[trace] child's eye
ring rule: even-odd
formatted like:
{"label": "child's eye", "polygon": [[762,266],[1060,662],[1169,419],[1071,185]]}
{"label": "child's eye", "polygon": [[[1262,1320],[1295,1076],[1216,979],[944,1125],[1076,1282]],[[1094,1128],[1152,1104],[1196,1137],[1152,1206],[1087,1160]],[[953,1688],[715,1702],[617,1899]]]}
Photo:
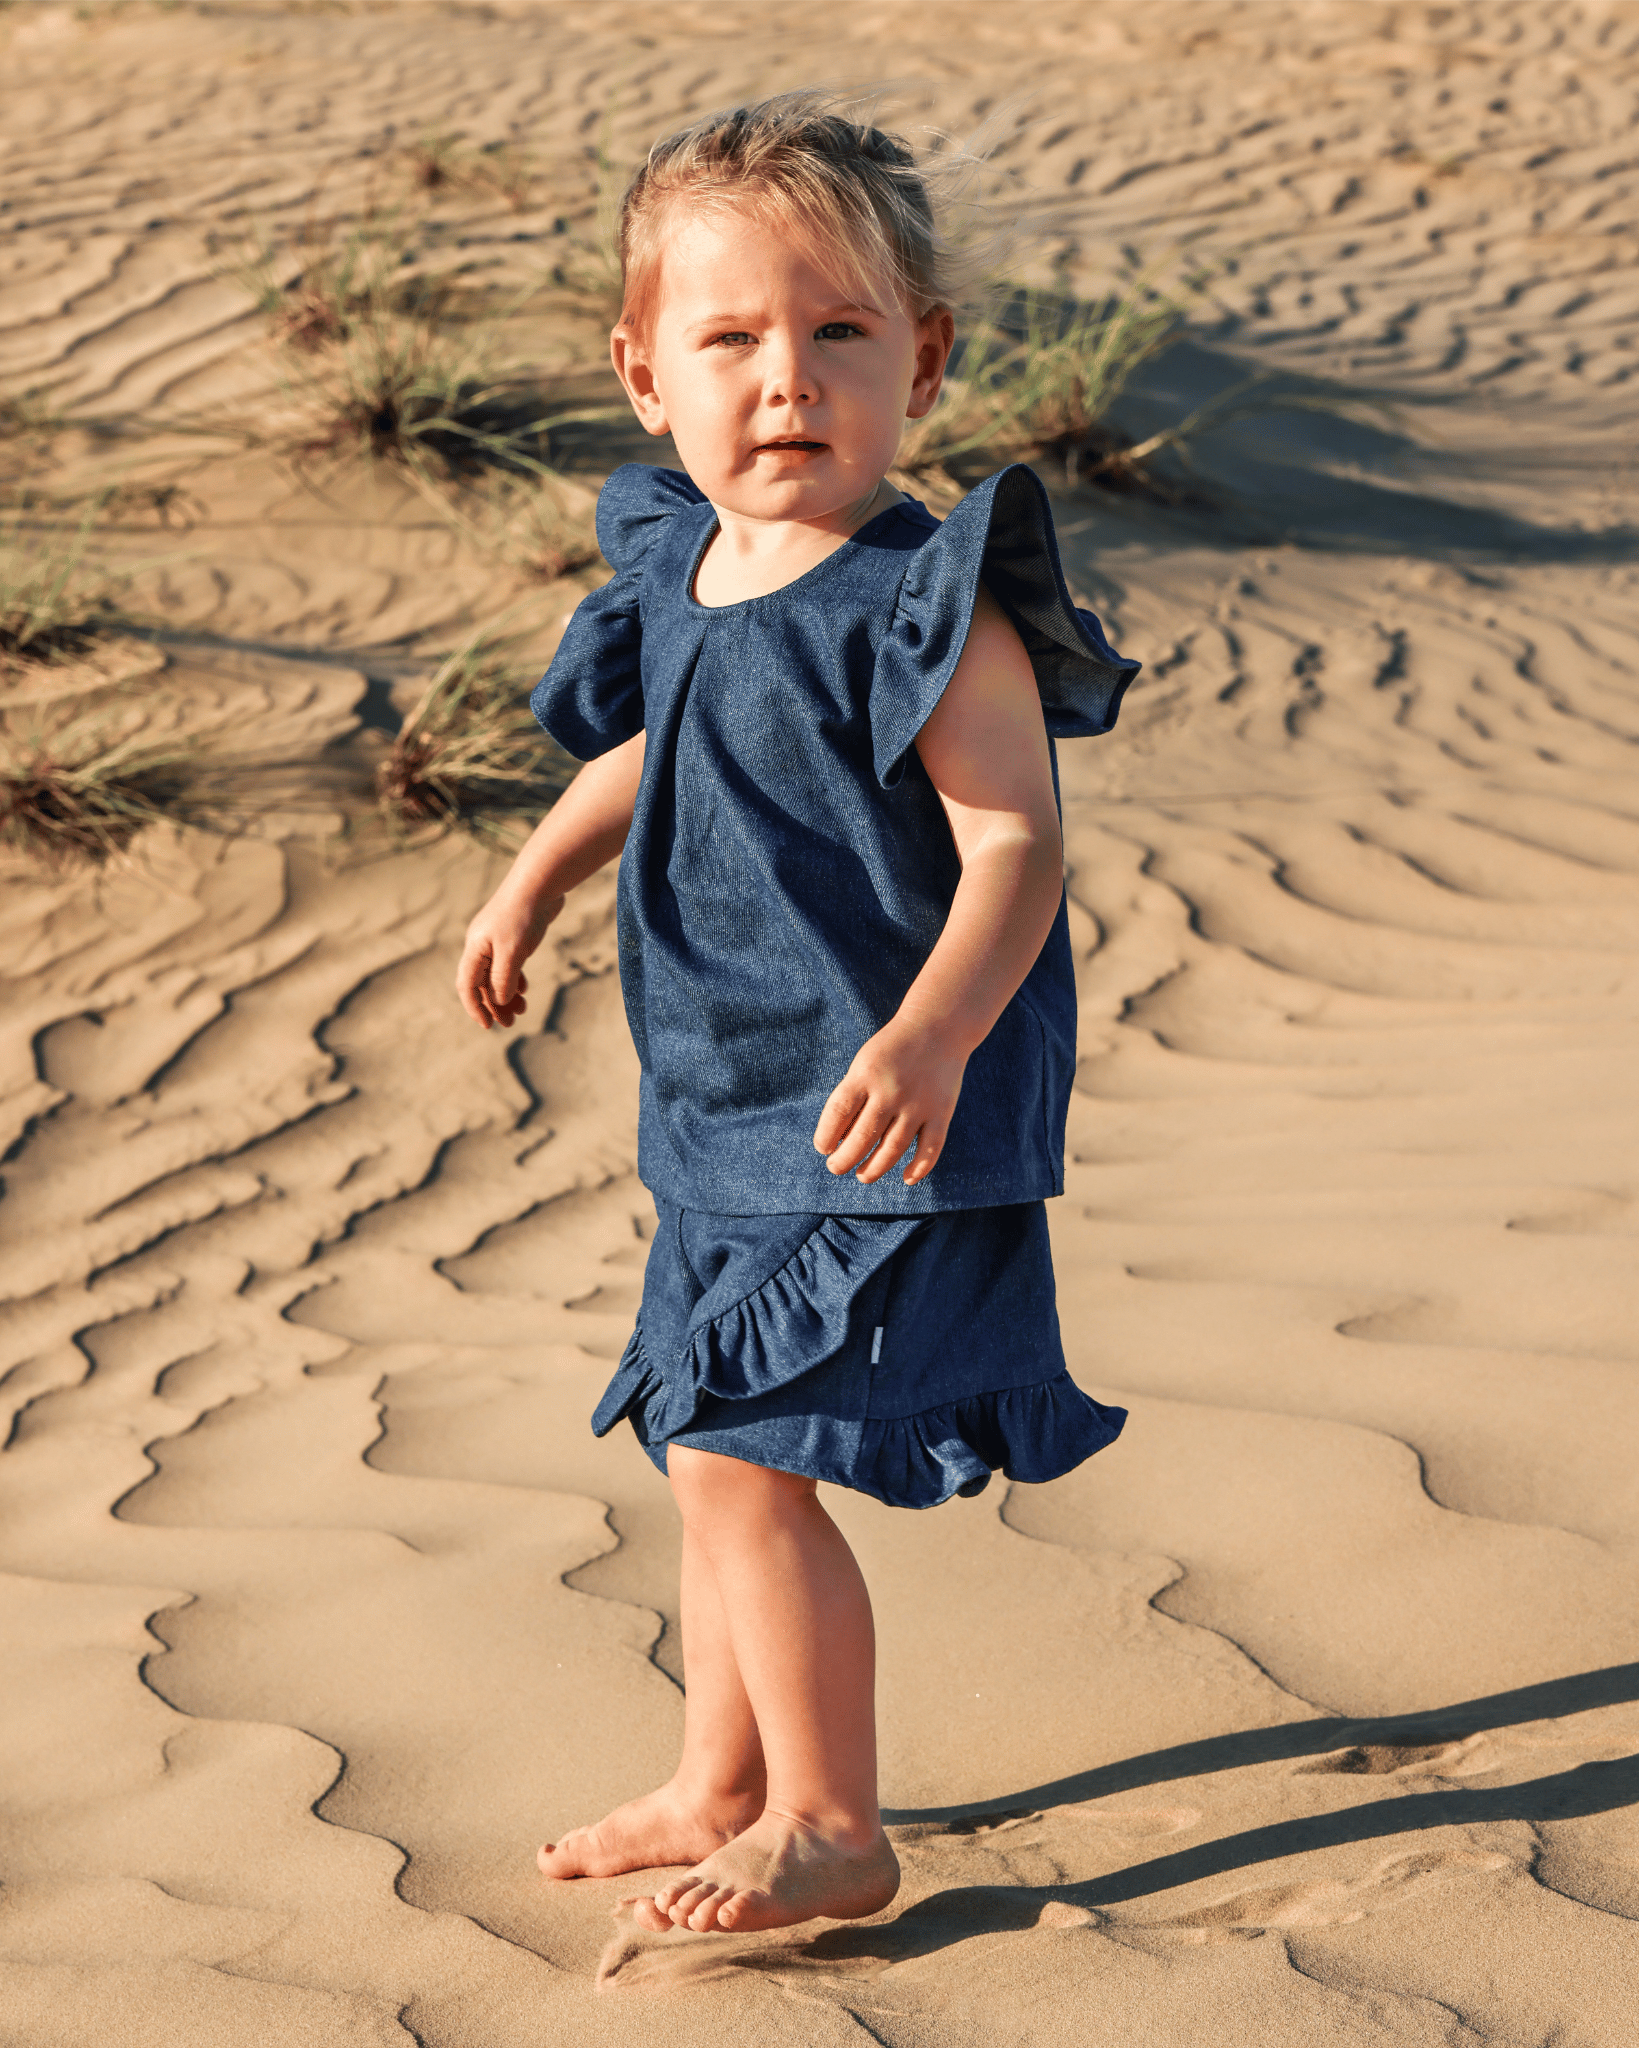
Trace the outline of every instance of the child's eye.
{"label": "child's eye", "polygon": [[824,324],[816,330],[815,338],[824,341],[833,341],[863,334],[864,330],[853,323],[838,321]]}
{"label": "child's eye", "polygon": [[753,338],[749,333],[741,331],[731,331],[714,336],[711,345],[715,347],[730,347],[743,346],[752,342]]}

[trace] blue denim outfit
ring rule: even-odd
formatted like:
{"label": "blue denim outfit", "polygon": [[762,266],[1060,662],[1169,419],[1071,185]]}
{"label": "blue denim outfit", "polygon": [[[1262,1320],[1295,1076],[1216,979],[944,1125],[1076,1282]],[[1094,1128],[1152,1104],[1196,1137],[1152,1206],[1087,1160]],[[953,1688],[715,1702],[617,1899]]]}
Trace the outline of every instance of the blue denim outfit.
{"label": "blue denim outfit", "polygon": [[1036,673],[1050,739],[1107,732],[1138,663],[1119,658],[1064,586],[1045,490],[1030,470],[1014,466],[981,484],[940,524],[915,500],[893,506],[781,591],[721,607],[701,607],[691,592],[716,514],[685,475],[633,465],[612,475],[598,502],[598,536],[615,578],[578,607],[531,704],[542,725],[570,754],[588,761],[646,730],[645,764],[617,887],[620,964],[627,1013],[642,1065],[638,1169],[661,1211],[638,1332],[593,1423],[600,1435],[626,1414],[660,1464],[672,1438],[922,1506],[982,1483],[996,1465],[1019,1477],[1051,1478],[1111,1440],[1123,1418],[1077,1391],[1062,1363],[1042,1198],[1061,1192],[1064,1129],[1075,1056],[1075,994],[1065,905],[1026,980],[970,1062],[940,1161],[927,1180],[907,1189],[897,1168],[873,1184],[831,1176],[811,1140],[822,1106],[862,1044],[892,1017],[944,927],[961,869],[941,804],[914,748],[963,651],[980,576],[1018,628]]}

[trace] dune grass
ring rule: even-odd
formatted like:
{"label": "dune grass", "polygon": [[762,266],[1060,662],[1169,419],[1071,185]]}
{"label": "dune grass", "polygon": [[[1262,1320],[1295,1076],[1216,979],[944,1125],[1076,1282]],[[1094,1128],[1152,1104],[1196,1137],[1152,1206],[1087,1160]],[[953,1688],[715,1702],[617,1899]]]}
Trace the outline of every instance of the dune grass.
{"label": "dune grass", "polygon": [[0,520],[0,672],[21,663],[38,663],[88,652],[98,632],[118,618],[115,599],[121,581],[88,561],[88,548],[102,498],[93,501],[75,528],[65,528],[28,518],[26,511]]}
{"label": "dune grass", "polygon": [[404,160],[413,184],[427,195],[451,194],[462,189],[477,193],[491,193],[503,199],[515,213],[528,206],[535,178],[529,157],[516,143],[500,141],[474,146],[458,131],[428,130],[404,151]]}
{"label": "dune grass", "polygon": [[295,360],[289,386],[307,422],[299,437],[302,453],[353,454],[396,463],[428,479],[498,469],[539,476],[549,474],[553,428],[609,416],[611,407],[579,407],[554,399],[538,378],[508,365],[498,346],[497,321],[447,322],[435,298],[409,310],[377,301],[358,312],[331,346],[314,348]]}
{"label": "dune grass", "polygon": [[427,130],[405,152],[405,161],[413,181],[421,190],[430,194],[445,190],[457,184],[465,147],[462,137],[456,132]]}
{"label": "dune grass", "polygon": [[61,410],[52,404],[44,391],[36,387],[0,396],[0,438],[45,436],[60,430],[67,422]]}
{"label": "dune grass", "polygon": [[425,826],[459,826],[489,840],[514,837],[524,819],[532,823],[565,787],[576,766],[555,748],[532,717],[516,664],[480,632],[444,660],[405,720],[375,774],[376,801],[391,824],[403,831]]}
{"label": "dune grass", "polygon": [[1182,305],[1141,282],[1093,310],[1075,309],[1066,317],[1037,299],[1025,300],[1024,364],[1011,393],[1014,421],[1036,458],[1060,461],[1069,485],[1086,476],[1116,486],[1141,486],[1153,482],[1136,467],[1142,460],[1109,423],[1109,412],[1140,365],[1158,355],[1180,332],[1185,317]]}
{"label": "dune grass", "polygon": [[595,564],[601,559],[592,513],[575,514],[558,503],[547,489],[532,493],[521,512],[507,525],[503,547],[506,557],[531,581],[546,583]]}
{"label": "dune grass", "polygon": [[450,505],[447,513],[464,540],[479,554],[505,562],[532,583],[547,584],[601,561],[595,526],[595,507],[584,491],[575,491],[551,472],[537,477],[498,476],[462,505]]}
{"label": "dune grass", "polygon": [[199,806],[198,742],[177,734],[157,741],[123,728],[121,711],[89,709],[22,732],[0,731],[0,841],[55,867],[85,862],[99,865],[127,850],[138,833],[153,823],[187,818]]}
{"label": "dune grass", "polygon": [[426,480],[499,470],[545,478],[552,474],[552,435],[561,428],[619,417],[624,407],[578,404],[558,395],[538,376],[508,363],[499,343],[500,317],[468,323],[445,322],[436,302],[406,312],[385,305],[370,308],[338,343],[307,358],[293,382],[310,422],[300,438],[303,453],[353,454],[396,463]]}
{"label": "dune grass", "polygon": [[226,272],[251,295],[277,343],[295,451],[394,462],[426,483],[494,468],[539,476],[550,472],[550,437],[553,427],[606,418],[612,407],[575,405],[554,393],[550,381],[508,359],[506,324],[544,287],[541,276],[510,289],[485,288],[438,266],[401,212],[368,208],[356,222],[310,217],[295,248],[301,269],[284,279],[270,243]]}
{"label": "dune grass", "polygon": [[401,271],[415,260],[415,247],[396,213],[383,214],[370,206],[360,219],[346,224],[310,211],[291,252],[300,266],[293,276],[284,277],[273,234],[264,229],[236,259],[223,265],[222,276],[249,294],[278,342],[295,351],[311,351],[346,338],[365,311],[397,287]]}
{"label": "dune grass", "polygon": [[609,124],[606,118],[599,140],[587,150],[592,176],[592,218],[582,226],[565,226],[567,242],[551,269],[550,277],[558,307],[588,318],[606,330],[619,320],[623,306],[623,283],[618,252],[618,232],[620,205],[628,174],[615,160],[609,148]]}
{"label": "dune grass", "polygon": [[500,368],[486,334],[460,335],[441,331],[436,319],[375,306],[359,317],[296,381],[313,417],[303,437],[304,452],[351,452],[425,471],[434,465],[443,471],[469,469],[488,461],[511,467],[529,468],[544,462],[546,415],[533,405],[527,385]]}
{"label": "dune grass", "polygon": [[1068,483],[1090,480],[1116,488],[1165,490],[1143,467],[1144,460],[1173,436],[1153,437],[1139,449],[1113,427],[1109,414],[1140,365],[1158,355],[1182,330],[1186,306],[1143,274],[1100,303],[1078,304],[1054,293],[1024,287],[1007,294],[999,312],[978,322],[968,335],[946,393],[930,415],[907,428],[894,466],[913,480],[941,473],[959,481],[965,471],[1006,461],[1052,459],[1062,466]]}

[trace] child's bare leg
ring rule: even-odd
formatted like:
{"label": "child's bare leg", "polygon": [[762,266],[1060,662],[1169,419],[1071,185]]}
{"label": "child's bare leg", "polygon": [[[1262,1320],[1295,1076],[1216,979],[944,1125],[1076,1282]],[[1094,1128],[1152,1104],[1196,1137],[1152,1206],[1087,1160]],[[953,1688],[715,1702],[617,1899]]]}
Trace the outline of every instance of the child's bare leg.
{"label": "child's bare leg", "polygon": [[814,1917],[857,1918],[880,1910],[898,1890],[898,1864],[881,1828],[877,1799],[874,1703],[874,1634],[868,1594],[852,1552],[818,1500],[813,1481],[672,1444],[667,1461],[687,1530],[699,1540],[716,1573],[736,1658],[767,1759],[767,1800],[757,1822],[656,1894],[653,1910],[638,1909],[648,1924],[742,1931],[790,1924]]}
{"label": "child's bare leg", "polygon": [[750,1824],[764,1808],[765,1775],[761,1745],[734,1655],[716,1576],[703,1546],[685,1529],[681,1585],[681,1617],[686,1676],[685,1733],[681,1764],[669,1784],[616,1810],[595,1826],[579,1829],[539,1851],[539,1867],[550,1877],[601,1876],[691,1862],[707,1855]]}

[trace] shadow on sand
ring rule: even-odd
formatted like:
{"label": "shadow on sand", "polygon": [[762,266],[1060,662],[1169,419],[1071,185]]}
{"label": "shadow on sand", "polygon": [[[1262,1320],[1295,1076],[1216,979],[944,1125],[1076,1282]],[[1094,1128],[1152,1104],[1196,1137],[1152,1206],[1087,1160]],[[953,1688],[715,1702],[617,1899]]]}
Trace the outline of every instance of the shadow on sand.
{"label": "shadow on sand", "polygon": [[1639,1700],[1639,1662],[1609,1667],[1415,1714],[1375,1719],[1326,1717],[1206,1739],[1106,1765],[961,1807],[885,1810],[884,1819],[889,1825],[997,1818],[1009,1812],[1093,1800],[1190,1777],[1350,1750],[1437,1748],[1489,1730],[1562,1717]]}
{"label": "shadow on sand", "polygon": [[[1136,440],[1177,423],[1202,408],[1248,408],[1189,439],[1186,466],[1175,456],[1162,457],[1169,476],[1208,502],[1174,507],[1121,503],[1084,486],[1073,502],[1103,509],[1100,538],[1109,545],[1114,521],[1150,546],[1290,546],[1461,562],[1625,562],[1639,559],[1639,527],[1629,522],[1588,527],[1555,518],[1569,503],[1584,502],[1613,464],[1614,442],[1547,438],[1539,420],[1527,447],[1508,413],[1485,416],[1459,398],[1351,387],[1284,371],[1254,372],[1246,360],[1187,337],[1138,371],[1119,405],[1120,423]],[[1444,418],[1461,422],[1465,446],[1439,446],[1435,438]],[[1540,516],[1523,517],[1496,501],[1528,502]],[[1411,429],[1413,414],[1428,422],[1431,433],[1422,439]],[[1488,428],[1482,447],[1473,445],[1481,417]]]}
{"label": "shadow on sand", "polygon": [[[1639,1755],[1576,1767],[1515,1785],[1401,1793],[1338,1811],[1287,1820],[1156,1857],[1088,1881],[1042,1887],[974,1886],[949,1889],[916,1903],[886,1925],[828,1930],[803,1947],[814,1962],[869,1956],[895,1962],[931,1952],[981,1931],[1002,1932],[1033,1926],[1050,1900],[1095,1910],[1294,1855],[1446,1827],[1513,1821],[1535,1824],[1574,1820],[1639,1803]],[[1104,1797],[1207,1774],[1316,1756],[1337,1759],[1330,1767],[1343,1773],[1392,1767],[1396,1751],[1404,1760],[1487,1730],[1558,1718],[1639,1700],[1639,1665],[1627,1663],[1413,1715],[1366,1720],[1329,1717],[1203,1740],[1081,1772],[974,1807],[887,1811],[888,1824],[943,1823],[955,1834],[1039,1809]]]}

